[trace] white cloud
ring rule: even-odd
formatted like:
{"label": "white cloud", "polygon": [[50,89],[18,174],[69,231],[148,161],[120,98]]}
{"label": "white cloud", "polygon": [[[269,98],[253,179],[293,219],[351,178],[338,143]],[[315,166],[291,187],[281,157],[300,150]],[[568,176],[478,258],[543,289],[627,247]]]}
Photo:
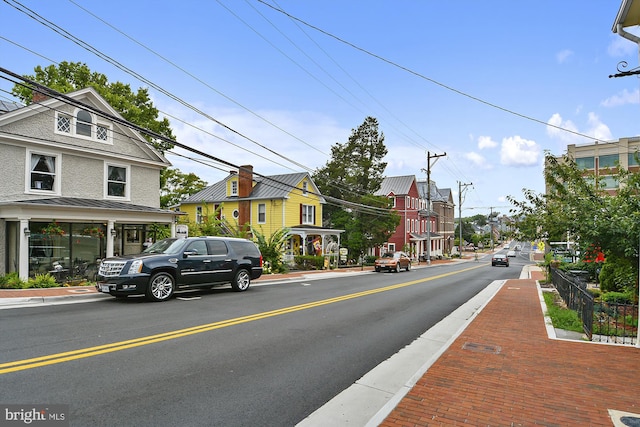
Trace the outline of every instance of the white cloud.
{"label": "white cloud", "polygon": [[640,103],[640,91],[637,87],[634,91],[630,92],[626,89],[619,93],[608,98],[601,102],[601,105],[607,107],[614,107],[629,104],[636,104]]}
{"label": "white cloud", "polygon": [[491,169],[492,167],[483,156],[477,153],[473,152],[469,152],[467,153],[463,156],[475,166],[482,169]]}
{"label": "white cloud", "polygon": [[516,135],[512,137],[504,138],[502,142],[501,151],[501,164],[508,166],[530,166],[538,164],[541,148],[535,141],[527,140]]}
{"label": "white cloud", "polygon": [[573,51],[566,49],[564,49],[556,54],[556,58],[557,62],[561,64],[567,62],[569,58],[573,55]]}
{"label": "white cloud", "polygon": [[582,140],[574,132],[578,132],[577,126],[570,120],[564,121],[559,113],[556,113],[548,120],[547,133],[551,138],[558,139],[569,144],[576,143]]}
{"label": "white cloud", "polygon": [[608,126],[600,121],[599,117],[594,113],[589,113],[588,120],[589,128],[587,134],[592,136],[600,140],[612,140],[612,134]]}
{"label": "white cloud", "polygon": [[478,139],[478,148],[481,150],[487,148],[493,148],[499,145],[498,144],[498,143],[492,140],[491,137],[485,136],[480,136]]}

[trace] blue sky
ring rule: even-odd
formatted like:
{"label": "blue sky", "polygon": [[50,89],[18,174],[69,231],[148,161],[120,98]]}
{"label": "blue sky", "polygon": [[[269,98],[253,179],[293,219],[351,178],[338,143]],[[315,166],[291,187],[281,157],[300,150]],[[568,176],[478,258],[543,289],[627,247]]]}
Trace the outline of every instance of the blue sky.
{"label": "blue sky", "polygon": [[[640,135],[640,100],[638,77],[609,78],[623,59],[632,67],[638,66],[638,46],[611,32],[620,1],[451,1],[263,0],[293,16],[300,22],[255,0],[238,0],[162,2],[148,1],[20,1],[23,5],[177,97],[238,132],[232,132],[152,88],[153,103],[170,120],[178,141],[238,165],[252,164],[256,172],[267,175],[312,170],[330,160],[331,145],[346,140],[368,115],[378,119],[388,150],[386,176],[411,175],[426,179],[427,153],[447,155],[432,163],[432,178],[440,188],[451,188],[458,203],[458,182],[474,184],[465,192],[463,217],[492,210],[508,213],[507,195],[522,199],[522,188],[543,192],[542,162],[545,151],[563,155],[567,145],[613,140]],[[0,64],[18,74],[32,74],[34,66],[63,61],[83,62],[112,81],[128,82],[134,89],[145,84],[3,2],[0,6]],[[224,178],[227,167],[211,167],[169,153],[168,159],[183,172],[194,172],[210,184]],[[0,99],[7,100],[11,84],[0,79]],[[563,131],[546,123],[573,131]]]}

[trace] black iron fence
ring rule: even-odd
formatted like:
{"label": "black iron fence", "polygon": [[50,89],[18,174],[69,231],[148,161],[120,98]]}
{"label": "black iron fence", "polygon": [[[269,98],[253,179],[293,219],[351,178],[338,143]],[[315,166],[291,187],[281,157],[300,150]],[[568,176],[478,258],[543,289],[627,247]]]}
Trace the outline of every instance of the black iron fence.
{"label": "black iron fence", "polygon": [[582,321],[584,332],[590,341],[629,344],[635,344],[637,339],[638,317],[638,305],[607,302],[595,302],[593,297],[587,290],[587,284],[584,276],[568,274],[552,267],[551,272],[552,283],[568,307],[577,312]]}

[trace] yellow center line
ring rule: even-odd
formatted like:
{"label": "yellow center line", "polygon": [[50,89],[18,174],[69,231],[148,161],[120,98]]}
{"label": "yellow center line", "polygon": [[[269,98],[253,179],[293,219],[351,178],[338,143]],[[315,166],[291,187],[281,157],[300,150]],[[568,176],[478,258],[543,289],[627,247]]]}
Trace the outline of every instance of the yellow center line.
{"label": "yellow center line", "polygon": [[482,267],[482,264],[472,267],[423,279],[416,280],[365,291],[350,294],[279,309],[196,326],[138,338],[70,351],[0,364],[0,375],[13,372],[85,358],[170,340],[241,324],[326,305],[402,288],[464,272]]}

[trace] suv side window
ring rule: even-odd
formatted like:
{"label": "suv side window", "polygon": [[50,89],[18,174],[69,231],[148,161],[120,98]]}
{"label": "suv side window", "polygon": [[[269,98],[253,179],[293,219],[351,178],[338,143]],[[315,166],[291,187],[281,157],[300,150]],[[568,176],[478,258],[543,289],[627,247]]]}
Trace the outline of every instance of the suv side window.
{"label": "suv side window", "polygon": [[255,244],[251,242],[235,241],[229,241],[229,243],[233,249],[235,253],[242,257],[246,256],[259,257],[260,253],[258,248]]}
{"label": "suv side window", "polygon": [[208,246],[210,255],[225,255],[229,252],[226,245],[223,241],[219,240],[210,240],[212,241],[207,241]]}
{"label": "suv side window", "polygon": [[208,252],[206,243],[202,240],[198,240],[193,242],[186,248],[186,251],[190,251],[195,253],[195,255],[207,255]]}

